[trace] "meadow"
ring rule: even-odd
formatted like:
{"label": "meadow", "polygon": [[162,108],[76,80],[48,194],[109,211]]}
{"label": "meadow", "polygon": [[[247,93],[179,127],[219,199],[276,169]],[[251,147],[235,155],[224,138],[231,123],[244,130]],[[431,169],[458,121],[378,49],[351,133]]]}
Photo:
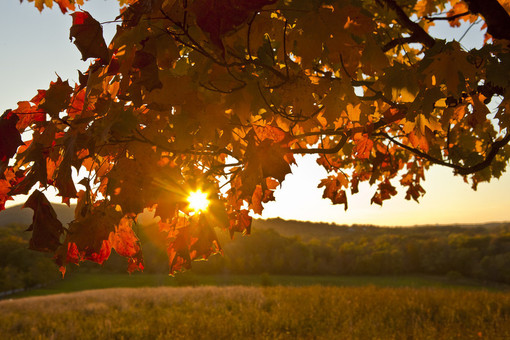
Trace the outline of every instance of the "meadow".
{"label": "meadow", "polygon": [[505,291],[510,292],[510,286],[505,284],[492,283],[484,281],[460,277],[421,275],[391,275],[375,276],[366,275],[362,276],[278,275],[264,273],[259,275],[221,274],[197,274],[192,271],[178,273],[173,277],[166,274],[134,273],[130,275],[116,273],[94,272],[70,272],[64,277],[38,288],[29,289],[19,293],[9,295],[3,298],[14,298],[76,292],[86,290],[112,288],[167,287],[198,286],[307,286],[313,285],[347,287],[375,286],[381,287],[438,288],[467,289],[479,289],[495,291]]}
{"label": "meadow", "polygon": [[126,288],[113,288],[0,301],[0,333],[6,339],[245,339],[472,339],[501,339],[510,338],[510,293],[474,289],[382,287],[371,286],[361,287],[307,286],[277,286],[273,287],[225,286]]}
{"label": "meadow", "polygon": [[25,288],[25,292],[4,296],[0,303],[0,339],[306,339],[510,339],[510,225],[454,227],[381,228],[366,226],[352,227],[309,224],[279,221],[265,221],[250,237],[222,240],[225,255],[194,263],[192,270],[169,277],[165,251],[149,245],[144,246],[146,271],[127,275],[125,259],[115,255],[103,266],[85,263],[78,267],[71,266],[63,280],[49,257],[35,255],[27,249],[28,237],[23,226],[0,228],[0,286],[4,289]]}

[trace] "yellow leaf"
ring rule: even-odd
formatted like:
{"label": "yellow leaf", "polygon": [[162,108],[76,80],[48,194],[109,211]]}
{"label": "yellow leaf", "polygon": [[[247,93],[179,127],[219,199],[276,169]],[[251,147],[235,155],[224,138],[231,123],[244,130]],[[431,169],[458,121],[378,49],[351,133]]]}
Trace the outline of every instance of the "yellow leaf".
{"label": "yellow leaf", "polygon": [[361,108],[360,110],[361,103],[359,103],[355,106],[354,106],[351,104],[347,104],[346,111],[347,109],[347,114],[350,120],[354,122],[358,122],[360,120]]}
{"label": "yellow leaf", "polygon": [[416,4],[414,8],[418,17],[423,17],[431,14],[435,12],[436,8],[433,0],[419,0]]}
{"label": "yellow leaf", "polygon": [[[45,5],[49,8],[52,8],[53,2],[53,0],[35,0],[34,5],[40,11],[42,11],[44,9],[44,5]],[[33,2],[34,0],[29,0],[29,2]]]}

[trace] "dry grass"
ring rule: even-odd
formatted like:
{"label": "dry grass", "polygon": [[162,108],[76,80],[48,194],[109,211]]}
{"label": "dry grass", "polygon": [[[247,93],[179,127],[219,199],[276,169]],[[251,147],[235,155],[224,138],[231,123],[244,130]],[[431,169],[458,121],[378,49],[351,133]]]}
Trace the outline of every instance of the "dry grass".
{"label": "dry grass", "polygon": [[510,339],[510,293],[430,288],[323,287],[309,287],[233,287],[133,288],[109,289],[20,299],[0,302],[0,333],[3,339],[435,339]]}

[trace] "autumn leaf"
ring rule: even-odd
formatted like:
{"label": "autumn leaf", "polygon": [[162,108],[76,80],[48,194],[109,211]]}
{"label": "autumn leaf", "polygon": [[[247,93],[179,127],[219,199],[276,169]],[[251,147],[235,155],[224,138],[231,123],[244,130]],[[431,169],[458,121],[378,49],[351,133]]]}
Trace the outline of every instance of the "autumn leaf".
{"label": "autumn leaf", "polygon": [[16,127],[16,125],[19,119],[17,115],[8,109],[0,118],[0,174],[4,175],[3,174],[8,164],[9,159],[15,154],[17,149],[22,143],[21,135],[20,134]]}
{"label": "autumn leaf", "polygon": [[58,195],[62,197],[64,202],[69,205],[70,203],[69,199],[77,197],[77,193],[72,177],[72,171],[71,167],[73,162],[73,158],[75,155],[77,136],[69,136],[64,143],[66,146],[63,157],[58,167],[57,174],[55,180],[55,186],[59,191]]}
{"label": "autumn leaf", "polygon": [[375,203],[382,206],[384,200],[388,200],[389,199],[397,194],[396,188],[388,181],[390,180],[385,180],[378,185],[378,190],[374,195],[371,200],[371,203]]}
{"label": "autumn leaf", "polygon": [[362,134],[364,135],[356,135],[354,139],[355,141],[355,146],[353,150],[355,157],[362,159],[366,159],[370,157],[371,151],[373,147],[373,141],[369,138],[367,134]]}
{"label": "autumn leaf", "polygon": [[239,232],[245,234],[250,234],[251,230],[252,218],[249,214],[249,211],[245,209],[241,209],[240,211],[236,212],[232,212],[229,217],[230,221],[229,232],[232,239],[235,232]]}
{"label": "autumn leaf", "polygon": [[0,211],[4,210],[6,201],[11,200],[12,200],[12,198],[9,194],[10,190],[10,185],[8,181],[4,179],[0,179]]}
{"label": "autumn leaf", "polygon": [[64,234],[65,230],[61,223],[58,219],[56,213],[44,194],[37,190],[35,190],[27,200],[23,206],[23,208],[30,208],[34,210],[33,220],[27,231],[32,231],[32,236],[29,242],[29,248],[35,250],[49,252],[54,252],[61,245],[60,238]]}
{"label": "autumn leaf", "polygon": [[243,173],[243,187],[242,191],[246,194],[251,196],[256,188],[256,185],[264,182],[266,177],[273,177],[281,183],[287,174],[291,172],[290,165],[285,158],[288,152],[288,151],[277,144],[273,143],[271,139],[265,139],[257,146],[253,146],[246,151],[246,169]]}
{"label": "autumn leaf", "polygon": [[418,16],[421,17],[429,15],[435,12],[436,10],[436,6],[433,0],[418,0],[416,4],[414,9],[415,9]]}
{"label": "autumn leaf", "polygon": [[43,122],[46,120],[46,113],[42,110],[39,109],[37,105],[33,105],[28,101],[22,101],[18,103],[18,108],[12,111],[12,112],[17,114],[19,118],[19,122],[15,125],[19,132],[25,130],[29,126],[35,123],[35,124]]}
{"label": "autumn leaf", "polygon": [[449,92],[456,98],[466,87],[465,82],[468,81],[473,84],[476,82],[476,75],[477,71],[475,66],[468,61],[468,53],[462,50],[459,43],[454,41],[446,44],[441,52],[431,56],[431,60],[428,62],[428,66],[423,71],[431,85],[434,86],[437,84],[445,84]]}
{"label": "autumn leaf", "polygon": [[43,99],[39,103],[38,108],[44,111],[53,117],[58,116],[59,113],[67,108],[70,102],[70,96],[74,90],[69,86],[68,81],[63,82],[59,76],[57,81],[50,84],[50,88],[46,91],[45,91]]}
{"label": "autumn leaf", "polygon": [[81,219],[72,221],[69,225],[68,231],[64,242],[57,251],[57,256],[56,260],[59,265],[64,266],[67,262],[76,263],[85,260],[89,260],[101,264],[110,256],[111,251],[110,234],[115,231],[115,228],[119,223],[124,215],[113,207],[103,206],[97,207]]}
{"label": "autumn leaf", "polygon": [[120,220],[119,224],[115,227],[115,231],[110,233],[109,237],[109,241],[113,249],[120,255],[128,258],[128,272],[131,272],[144,269],[143,263],[143,259],[140,246],[139,241],[132,228],[133,220],[125,217]]}
{"label": "autumn leaf", "polygon": [[349,183],[348,177],[344,174],[340,173],[335,176],[328,176],[328,178],[322,179],[318,187],[319,188],[324,187],[323,198],[327,198],[331,200],[333,204],[344,204],[344,209],[346,210],[348,209],[347,196],[346,191],[342,188],[347,188]]}
{"label": "autumn leaf", "polygon": [[214,1],[202,0],[195,0],[191,6],[191,10],[196,16],[197,25],[205,32],[209,34],[211,41],[218,47],[223,49],[222,37],[233,30],[247,20],[251,15],[259,10],[264,6],[276,2],[276,0],[253,0],[255,1],[246,0],[236,1],[234,6],[230,0],[218,0]]}
{"label": "autumn leaf", "polygon": [[86,11],[72,12],[73,24],[70,30],[70,40],[74,38],[74,42],[82,55],[82,60],[86,60],[89,58],[99,58],[102,64],[105,65],[109,62],[109,54],[103,35],[101,24],[97,21]]}

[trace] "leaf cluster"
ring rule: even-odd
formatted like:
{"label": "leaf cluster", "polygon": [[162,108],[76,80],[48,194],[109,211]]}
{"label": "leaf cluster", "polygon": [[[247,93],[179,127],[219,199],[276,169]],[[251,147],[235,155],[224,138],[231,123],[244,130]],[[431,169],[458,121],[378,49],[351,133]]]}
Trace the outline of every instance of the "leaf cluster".
{"label": "leaf cluster", "polygon": [[[88,12],[76,10],[83,0],[35,0],[38,10],[58,4],[62,12],[73,11],[70,36],[85,60],[92,60],[88,70],[75,85],[58,78],[33,98],[4,113],[0,119],[0,209],[12,196],[29,193],[34,187],[55,187],[65,203],[78,199],[74,222],[62,227],[41,191],[34,191],[26,205],[34,210],[32,248],[54,253],[60,266],[90,260],[101,263],[108,258],[112,248],[129,259],[129,271],[143,268],[141,248],[132,224],[145,209],[153,210],[160,219],[159,232],[168,251],[170,272],[187,268],[193,259],[202,259],[221,250],[213,227],[218,226],[234,232],[249,233],[251,222],[250,212],[262,213],[264,203],[274,199],[273,192],[291,170],[295,154],[314,154],[330,174],[321,183],[325,197],[347,208],[348,191],[356,194],[361,181],[378,187],[370,202],[380,204],[396,195],[398,182],[406,189],[406,198],[418,201],[425,192],[421,184],[431,164],[444,165],[471,182],[474,189],[478,183],[499,177],[506,168],[510,151],[508,83],[510,71],[508,9],[495,0],[329,1],[277,0],[238,1],[174,0],[121,0],[116,36],[108,44],[103,40],[102,25]],[[458,41],[444,42],[427,33],[436,20],[446,20],[455,28],[460,21],[484,20],[487,31],[483,48],[466,51]],[[208,212],[194,215],[186,205],[187,192],[199,189],[207,193],[212,204]],[[83,169],[88,175],[77,179],[72,174]],[[31,131],[31,139],[21,141],[21,133]],[[486,106],[494,103],[494,115]]]}

